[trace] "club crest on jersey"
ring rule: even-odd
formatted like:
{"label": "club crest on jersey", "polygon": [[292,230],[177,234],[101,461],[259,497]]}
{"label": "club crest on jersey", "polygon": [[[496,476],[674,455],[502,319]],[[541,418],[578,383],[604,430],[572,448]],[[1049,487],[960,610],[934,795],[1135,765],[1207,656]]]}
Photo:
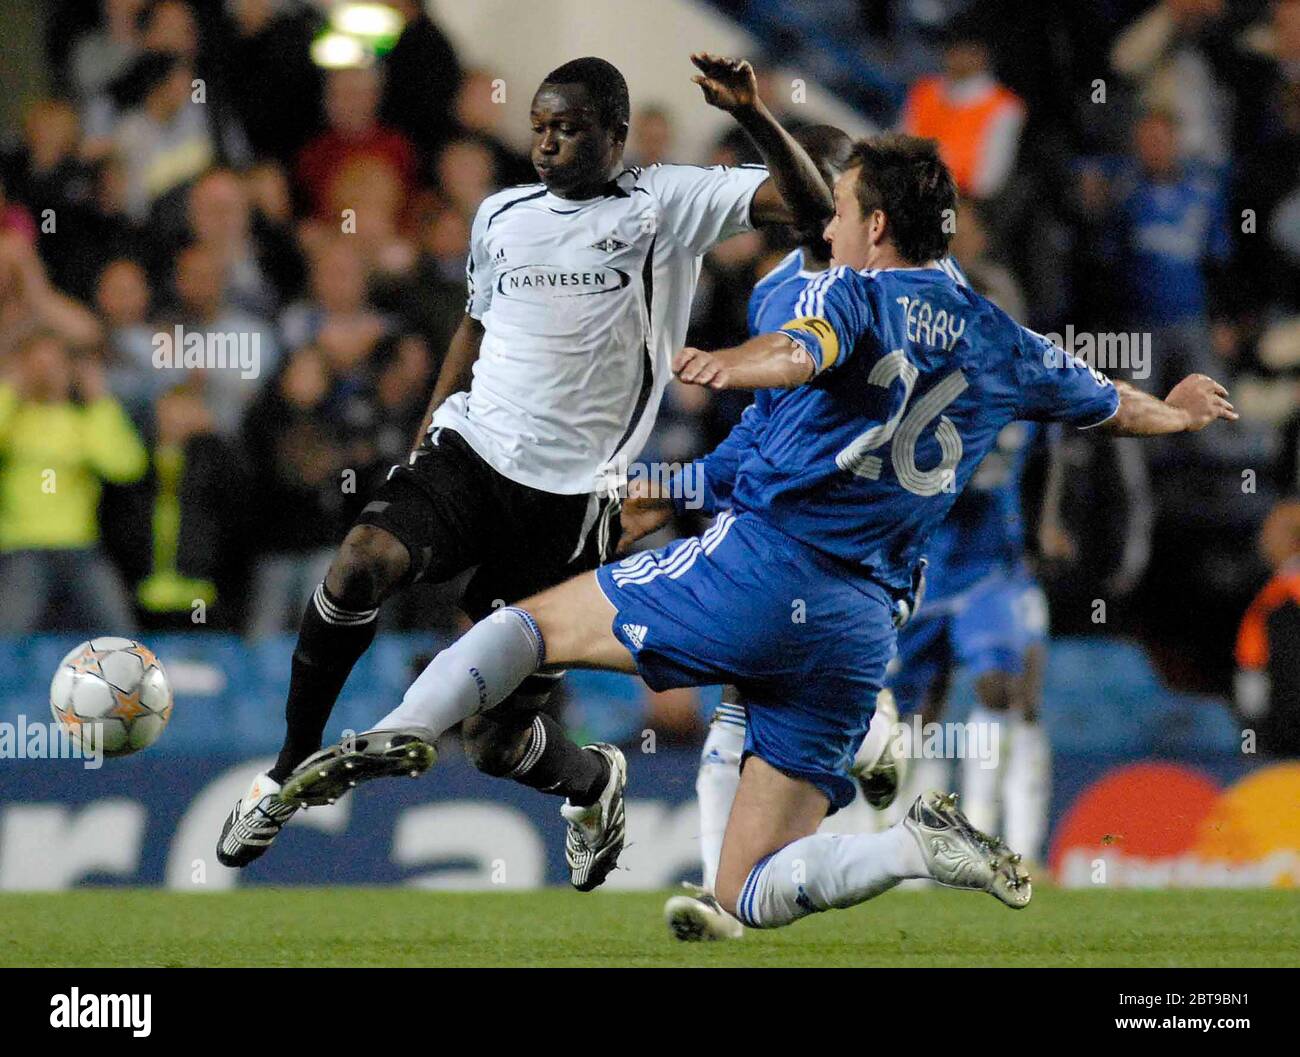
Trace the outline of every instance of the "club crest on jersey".
{"label": "club crest on jersey", "polygon": [[629,244],[620,240],[612,235],[609,235],[597,242],[592,244],[589,248],[601,251],[607,253],[612,253],[627,248]]}

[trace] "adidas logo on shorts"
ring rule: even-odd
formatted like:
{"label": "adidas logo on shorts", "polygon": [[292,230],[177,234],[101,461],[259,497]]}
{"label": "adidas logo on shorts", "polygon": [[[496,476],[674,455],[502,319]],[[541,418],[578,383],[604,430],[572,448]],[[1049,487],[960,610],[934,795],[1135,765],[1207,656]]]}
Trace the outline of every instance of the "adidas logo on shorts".
{"label": "adidas logo on shorts", "polygon": [[633,648],[638,650],[642,648],[646,637],[648,633],[648,628],[643,625],[638,625],[623,623],[622,630],[632,644]]}

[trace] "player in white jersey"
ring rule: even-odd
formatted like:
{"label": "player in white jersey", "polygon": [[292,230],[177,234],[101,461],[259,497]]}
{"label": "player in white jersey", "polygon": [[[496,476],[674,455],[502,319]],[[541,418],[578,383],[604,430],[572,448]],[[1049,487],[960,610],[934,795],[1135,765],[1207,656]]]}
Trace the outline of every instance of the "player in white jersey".
{"label": "player in white jersey", "polygon": [[[324,725],[349,672],[373,639],[378,605],[393,592],[417,580],[444,581],[477,566],[462,606],[473,619],[597,566],[612,553],[618,508],[605,484],[608,469],[634,459],[649,434],[675,351],[683,344],[701,256],[715,243],[760,224],[818,225],[833,207],[823,174],[759,101],[750,64],[699,53],[691,57],[707,102],[733,115],[754,141],[767,167],[622,166],[630,103],[623,75],[605,60],[583,57],[548,74],[532,100],[533,162],[541,182],[501,191],[482,202],[472,227],[466,315],[452,340],[421,433],[407,465],[395,467],[347,536],[305,614],[293,659],[284,747],[270,772],[258,776],[224,823],[217,856],[225,866],[245,866],[263,853],[304,800],[281,783],[320,746]],[[540,673],[520,687],[509,708],[468,720],[461,731],[469,756],[480,769],[565,798],[566,850],[574,886],[587,891],[602,882],[622,849],[625,763],[612,745],[576,746],[543,707],[561,673]],[[355,739],[362,771],[417,774],[432,763],[432,748],[389,734]]]}

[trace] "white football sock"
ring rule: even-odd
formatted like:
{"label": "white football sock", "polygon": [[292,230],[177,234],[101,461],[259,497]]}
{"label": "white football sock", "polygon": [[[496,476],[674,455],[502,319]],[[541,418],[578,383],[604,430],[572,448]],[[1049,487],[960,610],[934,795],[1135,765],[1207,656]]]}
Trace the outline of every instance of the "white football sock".
{"label": "white football sock", "polygon": [[758,928],[780,927],[813,913],[856,905],[881,894],[905,879],[930,877],[916,839],[899,824],[879,833],[843,835],[819,833],[796,840],[754,867],[742,888],[737,908],[738,916],[745,925]]}
{"label": "white football sock", "polygon": [[874,766],[882,757],[895,733],[892,723],[878,709],[873,715],[869,728],[855,756],[855,766],[860,765],[866,767]]}
{"label": "white football sock", "polygon": [[[991,833],[998,828],[998,794],[1005,762],[1006,728],[999,714],[977,703],[970,713],[967,724],[972,731],[961,762],[961,809],[976,829]],[[993,760],[979,758],[974,750],[981,745],[995,746],[996,752]],[[1000,725],[995,738],[991,731],[994,725]]]}
{"label": "white football sock", "polygon": [[540,630],[530,614],[516,607],[503,607],[474,625],[464,636],[435,656],[407,690],[400,705],[377,723],[375,729],[388,730],[404,727],[425,728],[436,738],[463,719],[497,706],[544,663],[545,649]]}
{"label": "white football sock", "polygon": [[700,832],[703,884],[711,892],[714,888],[724,835],[740,778],[740,762],[746,735],[746,716],[743,706],[723,701],[714,712],[702,750],[696,784],[700,818]]}
{"label": "white football sock", "polygon": [[1032,862],[1041,862],[1046,831],[1050,791],[1051,754],[1049,741],[1041,725],[1018,716],[1011,723],[1009,757],[1003,782],[1004,836],[1010,847]]}

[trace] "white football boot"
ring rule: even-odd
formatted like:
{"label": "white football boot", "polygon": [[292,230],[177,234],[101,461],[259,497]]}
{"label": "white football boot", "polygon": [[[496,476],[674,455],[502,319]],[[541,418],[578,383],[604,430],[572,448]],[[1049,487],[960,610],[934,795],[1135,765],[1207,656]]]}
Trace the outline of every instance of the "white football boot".
{"label": "white football boot", "polygon": [[676,939],[685,942],[732,940],[743,938],[744,932],[742,924],[723,909],[712,892],[702,887],[684,881],[682,886],[691,894],[671,896],[664,906],[665,921]]}
{"label": "white football boot", "polygon": [[957,795],[930,791],[918,797],[900,824],[917,840],[930,875],[936,881],[948,887],[986,891],[1013,909],[1021,909],[1028,905],[1032,896],[1031,878],[1017,869],[1022,859],[1001,840],[976,830],[956,807]]}
{"label": "white football boot", "polygon": [[298,809],[298,805],[281,798],[281,786],[266,774],[259,774],[253,781],[248,791],[237,803],[223,825],[217,848],[217,859],[224,866],[242,868],[264,854],[284,826]]}
{"label": "white football boot", "polygon": [[604,743],[593,743],[582,748],[603,755],[609,763],[610,776],[600,797],[590,806],[576,806],[566,801],[559,810],[567,823],[565,851],[573,886],[580,891],[589,891],[599,886],[616,866],[624,844],[626,830],[624,796],[627,778],[625,757],[617,747]]}

